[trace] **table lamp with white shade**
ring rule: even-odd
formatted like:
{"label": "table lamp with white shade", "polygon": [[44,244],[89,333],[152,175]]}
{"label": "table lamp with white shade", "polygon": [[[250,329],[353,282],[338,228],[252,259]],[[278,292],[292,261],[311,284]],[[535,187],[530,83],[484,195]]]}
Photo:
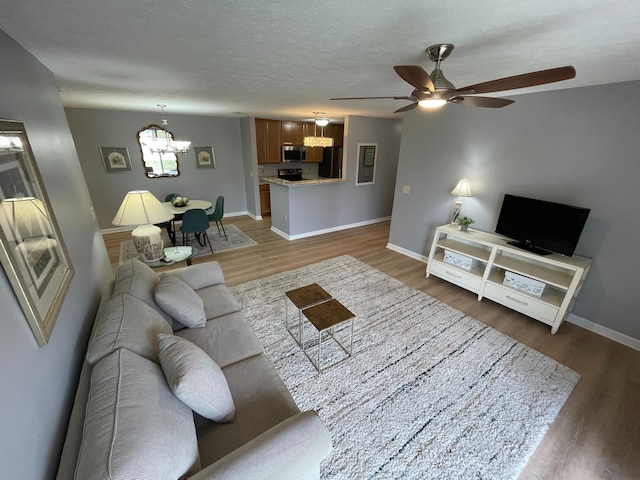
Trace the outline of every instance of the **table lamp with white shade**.
{"label": "table lamp with white shade", "polygon": [[462,197],[471,197],[472,195],[470,184],[470,180],[462,178],[458,183],[455,188],[451,192],[451,194],[458,197],[455,203],[450,225],[454,227],[457,223],[457,220],[460,215],[461,208],[462,202]]}
{"label": "table lamp with white shade", "polygon": [[166,222],[173,219],[174,215],[166,209],[158,199],[148,191],[142,190],[128,192],[125,197],[112,222],[113,225],[122,226],[138,226],[132,232],[132,236],[135,247],[145,262],[154,262],[163,258],[163,241],[161,235],[161,229],[154,224]]}

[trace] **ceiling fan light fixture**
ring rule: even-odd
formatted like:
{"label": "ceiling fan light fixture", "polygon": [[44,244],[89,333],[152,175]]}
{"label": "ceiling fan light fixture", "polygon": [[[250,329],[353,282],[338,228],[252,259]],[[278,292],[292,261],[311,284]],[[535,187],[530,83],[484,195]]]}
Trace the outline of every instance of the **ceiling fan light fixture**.
{"label": "ceiling fan light fixture", "polygon": [[428,99],[423,99],[418,102],[418,105],[423,108],[432,109],[439,108],[443,106],[447,103],[447,100],[440,98],[426,98]]}

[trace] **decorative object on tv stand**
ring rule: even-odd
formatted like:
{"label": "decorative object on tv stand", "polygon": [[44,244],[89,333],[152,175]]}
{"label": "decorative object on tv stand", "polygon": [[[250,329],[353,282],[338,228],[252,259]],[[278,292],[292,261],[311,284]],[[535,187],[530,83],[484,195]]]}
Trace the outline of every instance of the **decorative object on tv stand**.
{"label": "decorative object on tv stand", "polygon": [[458,183],[455,188],[451,192],[451,194],[458,197],[455,203],[450,225],[453,226],[457,225],[457,221],[460,214],[462,202],[462,197],[471,197],[472,195],[470,184],[470,180],[463,178]]}
{"label": "decorative object on tv stand", "polygon": [[463,216],[458,219],[458,223],[460,226],[461,231],[466,231],[468,230],[468,226],[475,222],[471,217]]}
{"label": "decorative object on tv stand", "polygon": [[158,199],[148,191],[142,190],[128,192],[125,197],[112,222],[115,226],[138,226],[132,232],[133,241],[137,251],[141,254],[142,258],[145,262],[154,262],[163,258],[163,241],[161,235],[161,229],[154,224],[171,221],[175,216],[167,210]]}
{"label": "decorative object on tv stand", "polygon": [[[314,132],[314,136],[308,136],[304,137],[303,142],[304,146],[311,147],[333,147],[333,138],[329,137],[324,137],[324,127],[328,124],[330,120],[326,118],[324,112],[314,112],[315,118]],[[316,134],[316,126],[321,126],[321,136],[318,137]]]}
{"label": "decorative object on tv stand", "polygon": [[165,154],[169,153],[178,154],[185,154],[189,152],[190,141],[185,141],[173,140],[172,136],[167,130],[168,122],[164,113],[165,104],[158,104],[162,112],[162,118],[161,123],[164,134],[150,140],[145,140],[145,145],[150,149],[152,153],[156,153]]}

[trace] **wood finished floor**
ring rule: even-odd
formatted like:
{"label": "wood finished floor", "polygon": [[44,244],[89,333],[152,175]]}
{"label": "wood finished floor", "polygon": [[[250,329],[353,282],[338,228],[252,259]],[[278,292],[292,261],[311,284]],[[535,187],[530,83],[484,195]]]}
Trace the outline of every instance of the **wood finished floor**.
{"label": "wood finished floor", "polygon": [[[548,326],[487,300],[478,302],[475,295],[435,277],[425,278],[425,264],[388,249],[389,222],[381,223],[288,242],[270,230],[270,217],[260,221],[243,216],[224,218],[225,224],[233,223],[260,244],[249,248],[216,254],[213,258],[221,263],[228,285],[235,285],[344,254],[348,254],[456,308],[577,371],[581,379],[538,448],[521,474],[520,479],[640,479],[640,352],[636,351],[569,323],[563,323],[556,335],[552,335]],[[117,267],[120,241],[131,238],[129,232],[103,235],[113,267]],[[208,261],[213,257],[195,258],[193,264]]]}

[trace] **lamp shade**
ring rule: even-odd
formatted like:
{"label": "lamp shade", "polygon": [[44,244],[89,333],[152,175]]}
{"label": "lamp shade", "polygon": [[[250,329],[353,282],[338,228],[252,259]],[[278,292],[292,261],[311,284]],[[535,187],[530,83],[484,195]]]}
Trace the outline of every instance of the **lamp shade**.
{"label": "lamp shade", "polygon": [[467,179],[461,179],[456,186],[452,191],[451,194],[460,197],[471,197],[472,195],[470,184],[470,181]]}
{"label": "lamp shade", "polygon": [[128,192],[125,197],[112,222],[113,225],[122,226],[127,226],[153,224],[165,222],[174,218],[174,215],[166,209],[158,199],[148,191],[139,190]]}
{"label": "lamp shade", "polygon": [[53,235],[51,224],[42,200],[32,197],[21,197],[6,199],[0,203],[0,213],[3,217],[2,222],[7,221],[10,228],[4,230],[9,234],[15,236],[9,240],[14,240],[19,242],[26,238],[48,236]]}
{"label": "lamp shade", "polygon": [[303,145],[310,147],[332,147],[334,143],[334,139],[331,137],[325,137],[309,136],[303,138]]}

